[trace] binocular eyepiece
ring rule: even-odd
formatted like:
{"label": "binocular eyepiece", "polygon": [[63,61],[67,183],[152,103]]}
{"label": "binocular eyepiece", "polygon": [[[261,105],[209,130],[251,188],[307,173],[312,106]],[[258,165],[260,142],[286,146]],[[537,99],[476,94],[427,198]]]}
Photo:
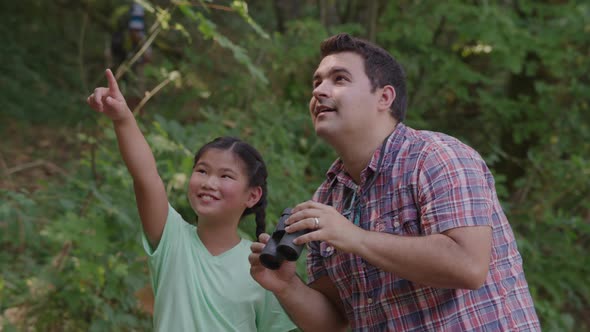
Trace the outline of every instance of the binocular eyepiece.
{"label": "binocular eyepiece", "polygon": [[281,215],[281,216],[274,232],[260,255],[260,261],[267,269],[278,270],[285,259],[289,261],[296,261],[299,257],[303,248],[303,245],[295,245],[293,242],[294,239],[308,232],[308,230],[303,230],[292,233],[286,233],[284,221],[291,215],[291,208],[286,208]]}

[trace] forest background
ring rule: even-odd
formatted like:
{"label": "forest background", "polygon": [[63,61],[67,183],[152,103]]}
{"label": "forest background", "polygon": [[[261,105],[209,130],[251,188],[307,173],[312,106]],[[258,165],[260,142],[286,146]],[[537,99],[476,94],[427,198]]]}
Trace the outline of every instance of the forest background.
{"label": "forest background", "polygon": [[[315,135],[306,109],[311,90],[311,76],[319,60],[318,43],[330,34],[345,32],[377,42],[392,53],[405,67],[409,86],[408,124],[413,128],[440,131],[457,137],[480,152],[494,173],[499,195],[517,237],[529,284],[544,331],[590,331],[590,199],[590,139],[589,120],[590,84],[590,4],[585,1],[548,0],[460,1],[384,1],[337,0],[168,1],[143,1],[152,56],[150,63],[127,71],[121,85],[154,152],[172,204],[191,222],[195,218],[184,195],[195,149],[205,142],[220,135],[239,135],[261,150],[269,166],[269,232],[283,208],[308,200],[335,156]],[[108,0],[1,1],[0,7],[0,331],[121,331],[148,330],[151,325],[151,296],[145,256],[140,246],[140,228],[130,178],[119,155],[111,123],[90,110],[84,101],[95,86],[105,85],[104,68],[115,65],[107,55],[111,38],[131,2]],[[249,218],[241,227],[243,237],[253,239],[254,222]],[[305,278],[304,258],[298,262],[299,273]]]}

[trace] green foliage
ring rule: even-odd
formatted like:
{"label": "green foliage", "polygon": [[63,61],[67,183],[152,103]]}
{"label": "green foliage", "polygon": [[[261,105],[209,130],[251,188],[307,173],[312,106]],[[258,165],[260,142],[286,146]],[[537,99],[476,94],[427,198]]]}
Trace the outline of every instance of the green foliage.
{"label": "green foliage", "polygon": [[[580,1],[526,1],[515,2],[409,1],[381,3],[378,18],[377,42],[393,53],[407,71],[409,97],[408,124],[417,128],[441,131],[458,137],[479,151],[495,173],[497,190],[517,237],[531,291],[545,331],[581,331],[590,328],[585,314],[590,304],[590,263],[587,254],[590,238],[590,132],[588,114],[590,59],[586,56],[589,49],[590,5]],[[139,308],[135,292],[149,283],[131,180],[117,150],[112,126],[104,117],[94,116],[82,102],[91,88],[103,82],[103,48],[114,23],[107,19],[126,5],[117,1],[47,2],[30,0],[1,3],[3,50],[0,54],[0,99],[4,102],[0,120],[15,119],[25,122],[67,126],[78,140],[82,157],[63,165],[69,175],[53,180],[38,191],[0,189],[0,326],[8,324],[7,316],[27,313],[17,322],[44,331],[95,330],[146,330],[151,326],[150,317]],[[220,135],[235,135],[246,139],[261,151],[269,168],[269,204],[266,230],[272,230],[283,208],[309,199],[336,155],[317,139],[307,116],[311,77],[319,59],[318,43],[333,32],[346,31],[363,36],[363,15],[343,14],[330,25],[319,23],[316,3],[300,4],[303,15],[285,20],[284,32],[271,27],[278,18],[274,8],[253,2],[249,8],[245,2],[170,2],[165,0],[148,2],[148,20],[162,28],[154,43],[155,60],[143,69],[150,90],[162,83],[138,119],[153,150],[172,205],[191,223],[196,219],[186,199],[186,187],[194,153],[203,144]],[[240,226],[241,235],[252,240],[255,226],[250,216]],[[343,1],[337,8],[363,8],[355,1]],[[303,258],[297,268],[305,276]],[[131,79],[121,85],[131,88],[135,82]]]}
{"label": "green foliage", "polygon": [[[0,120],[10,117],[31,123],[39,123],[56,122],[55,112],[59,110],[59,122],[66,124],[72,124],[82,119],[75,110],[80,94],[86,91],[81,90],[81,75],[78,64],[77,49],[70,44],[64,43],[61,48],[53,47],[56,36],[71,39],[79,38],[72,30],[63,31],[55,22],[58,12],[54,6],[44,6],[37,2],[29,1],[25,2],[5,2],[0,5],[0,33],[2,37],[2,52],[0,52],[0,85],[2,89],[2,109]],[[23,22],[23,18],[14,13],[27,12],[35,19],[29,19]],[[82,25],[81,19],[70,18],[71,24]]]}
{"label": "green foliage", "polygon": [[[138,235],[133,206],[120,205],[120,201],[133,200],[131,193],[123,188],[129,188],[129,180],[123,177],[111,177],[109,185],[99,188],[89,175],[79,174],[78,178],[70,178],[63,184],[40,193],[34,198],[35,203],[22,195],[9,193],[2,201],[0,218],[9,222],[8,227],[21,228],[19,242],[4,236],[2,240],[3,254],[0,259],[4,271],[14,271],[3,275],[4,283],[2,307],[23,310],[27,319],[21,323],[42,330],[83,330],[144,329],[149,326],[144,314],[140,313],[133,292],[146,283],[145,267],[137,247]],[[112,172],[114,167],[102,161],[96,168],[100,171]],[[114,193],[109,192],[108,188],[114,188]],[[19,230],[7,234],[19,234]]]}
{"label": "green foliage", "polygon": [[[264,75],[257,67],[253,65],[250,59],[244,49],[236,45],[225,36],[223,34],[219,33],[215,23],[208,19],[203,14],[192,9],[190,5],[179,4],[178,6],[181,12],[187,17],[198,24],[198,30],[206,40],[212,39],[222,47],[230,50],[237,61],[247,67],[251,75],[262,82],[267,83],[266,77]],[[243,18],[260,34],[267,39],[268,36],[250,17],[247,12],[247,5],[242,1],[234,1],[232,4],[232,8],[236,9],[242,18]]]}

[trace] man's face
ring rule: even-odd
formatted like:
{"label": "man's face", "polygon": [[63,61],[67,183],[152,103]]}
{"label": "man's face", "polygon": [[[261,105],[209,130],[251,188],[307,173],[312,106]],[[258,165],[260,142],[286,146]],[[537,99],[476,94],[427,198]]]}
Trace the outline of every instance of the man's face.
{"label": "man's face", "polygon": [[370,81],[365,72],[363,59],[360,55],[350,52],[343,52],[330,55],[323,58],[313,76],[313,91],[309,107],[311,116],[316,132],[320,137],[341,140],[354,137],[371,129],[377,120],[377,111],[380,89],[372,93]]}

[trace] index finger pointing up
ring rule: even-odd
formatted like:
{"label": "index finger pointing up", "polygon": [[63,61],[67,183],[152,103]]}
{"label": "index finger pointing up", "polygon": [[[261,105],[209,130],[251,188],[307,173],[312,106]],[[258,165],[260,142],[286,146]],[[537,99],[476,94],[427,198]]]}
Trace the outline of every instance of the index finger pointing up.
{"label": "index finger pointing up", "polygon": [[117,81],[112,72],[110,69],[107,69],[106,72],[107,81],[108,81],[109,92],[116,93],[120,93],[120,92]]}

